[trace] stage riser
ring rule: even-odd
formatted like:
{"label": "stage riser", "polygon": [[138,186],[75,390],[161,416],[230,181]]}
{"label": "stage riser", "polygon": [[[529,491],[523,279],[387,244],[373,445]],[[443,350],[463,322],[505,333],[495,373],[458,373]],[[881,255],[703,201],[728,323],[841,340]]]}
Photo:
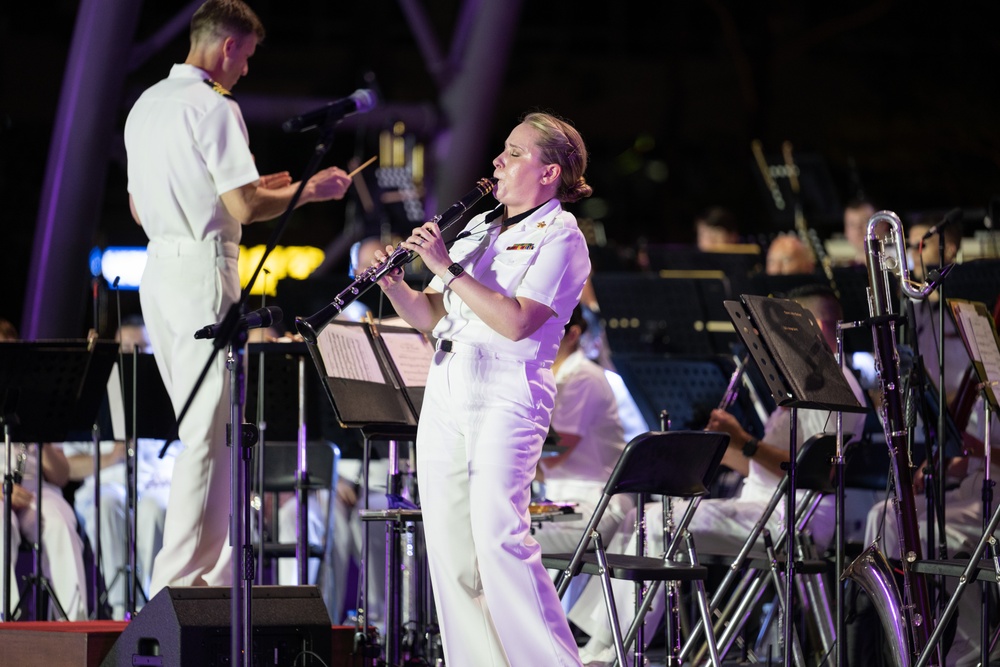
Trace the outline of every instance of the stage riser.
{"label": "stage riser", "polygon": [[[98,623],[65,623],[61,622],[41,623],[0,623],[0,667],[99,667],[126,626],[124,622],[107,621]],[[352,655],[355,630],[352,626],[334,626],[332,630],[331,667],[362,667],[361,659]],[[94,628],[98,625],[107,627]]]}

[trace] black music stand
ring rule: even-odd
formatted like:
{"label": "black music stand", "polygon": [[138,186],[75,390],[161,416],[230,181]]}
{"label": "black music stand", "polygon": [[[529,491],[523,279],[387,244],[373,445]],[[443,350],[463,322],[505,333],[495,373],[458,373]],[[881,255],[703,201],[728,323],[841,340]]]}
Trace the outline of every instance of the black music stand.
{"label": "black music stand", "polygon": [[[320,330],[316,342],[307,344],[326,394],[341,425],[361,429],[364,439],[363,483],[364,489],[364,511],[368,511],[368,465],[372,440],[388,440],[390,446],[387,488],[391,508],[411,511],[417,508],[399,495],[400,489],[397,442],[414,440],[427,376],[434,352],[429,342],[415,329],[361,323],[333,321]],[[398,541],[391,536],[404,527],[404,522],[386,516],[386,664],[396,665],[400,657],[401,609],[398,581],[401,559]],[[365,604],[359,604],[356,645],[369,643]],[[367,576],[368,532],[363,541],[361,574],[366,583],[358,588],[364,602],[367,598]]]}
{"label": "black music stand", "polygon": [[[10,441],[46,443],[66,440],[69,433],[93,429],[104,392],[118,348],[118,343],[105,341],[48,341],[44,342],[0,342],[0,416],[4,429],[5,451],[4,498],[10,498],[13,485],[10,451]],[[59,605],[48,582],[42,575],[41,513],[42,453],[39,448],[36,511],[39,535],[33,546],[35,572],[26,582],[34,587],[36,614],[41,610],[43,589]],[[4,621],[10,620],[10,558],[12,511],[10,502],[4,502],[3,575],[3,600],[0,610]]]}
{"label": "black music stand", "polygon": [[[296,567],[299,585],[307,585],[309,553],[308,528],[308,491],[317,488],[310,478],[306,453],[309,434],[318,432],[317,420],[311,417],[307,397],[314,388],[313,374],[305,372],[310,355],[306,342],[253,343],[248,346],[248,367],[247,396],[256,397],[256,402],[248,401],[245,410],[245,421],[258,424],[259,440],[256,480],[258,492],[263,496],[267,454],[265,446],[268,440],[297,442],[297,463],[295,473],[296,514]],[[259,521],[257,553],[263,556],[263,522]],[[327,591],[323,590],[325,601],[332,611],[334,603]],[[326,544],[332,544],[332,536],[328,536]],[[258,585],[262,574],[258,570]]]}
{"label": "black music stand", "polygon": [[[728,280],[721,271],[671,272],[659,275],[628,273],[598,273],[593,276],[592,282],[600,309],[600,316],[612,353],[642,353],[688,355],[729,354],[731,345],[737,341],[727,314],[720,304],[732,294]],[[657,423],[655,418],[648,423]]]}
{"label": "black music stand", "polygon": [[[760,246],[755,244],[733,244],[730,251],[713,252],[699,251],[696,246],[680,244],[653,244],[646,247],[650,270],[658,272],[665,270],[672,271],[714,271],[723,273],[730,284],[730,296],[745,293],[749,283],[756,275],[763,275],[765,266],[765,256]],[[737,248],[742,251],[736,253]]]}
{"label": "black music stand", "polygon": [[947,275],[948,298],[955,298],[975,302],[982,302],[991,312],[1000,294],[1000,259],[992,258],[982,258],[953,265]]}
{"label": "black music stand", "polygon": [[[801,408],[825,410],[836,412],[865,412],[866,408],[859,403],[811,313],[794,301],[743,294],[742,302],[726,301],[726,306],[739,334],[768,385],[777,406],[791,409],[790,419],[788,480],[786,517],[795,517],[795,482],[797,450],[797,410]],[[793,626],[788,617],[794,598],[794,558],[788,557],[786,566],[785,595],[787,613],[784,619],[784,665],[790,666]],[[786,554],[795,554],[795,530],[787,530]]]}
{"label": "black music stand", "polygon": [[[647,423],[659,423],[661,410],[667,410],[671,430],[695,430],[703,428],[708,421],[712,409],[718,407],[720,399],[725,393],[736,366],[734,359],[720,355],[701,357],[684,357],[648,354],[614,354],[612,362],[629,390]],[[763,423],[754,410],[743,401],[736,401],[730,410],[739,421],[746,424],[747,431],[761,435]]]}
{"label": "black music stand", "polygon": [[147,602],[146,592],[138,585],[136,547],[138,486],[138,472],[137,467],[139,439],[167,440],[177,433],[177,423],[171,400],[162,380],[154,355],[150,354],[140,354],[136,349],[129,355],[122,355],[120,373],[124,411],[125,441],[131,441],[131,446],[126,446],[126,552],[129,559],[123,569],[119,569],[106,588],[106,596],[119,576],[124,575],[126,579],[126,594],[125,601],[126,613],[130,616],[135,614],[139,592]]}

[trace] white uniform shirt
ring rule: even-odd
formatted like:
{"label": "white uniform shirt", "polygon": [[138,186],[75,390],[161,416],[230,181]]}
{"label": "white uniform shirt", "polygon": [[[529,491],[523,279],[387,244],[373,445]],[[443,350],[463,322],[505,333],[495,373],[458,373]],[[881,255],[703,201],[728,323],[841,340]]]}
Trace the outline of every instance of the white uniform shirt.
{"label": "white uniform shirt", "polygon": [[[576,350],[560,365],[556,377],[557,388],[555,405],[552,416],[552,426],[557,432],[581,436],[581,440],[561,464],[545,470],[546,484],[561,480],[591,481],[603,485],[610,476],[625,445],[622,425],[619,421],[615,397],[602,368],[587,358],[582,351]],[[550,497],[555,497],[547,487]]]}
{"label": "white uniform shirt", "polygon": [[484,348],[500,356],[525,361],[553,361],[567,321],[580,298],[584,283],[590,272],[589,250],[573,215],[564,211],[559,201],[553,198],[502,234],[499,221],[489,226],[483,224],[488,214],[481,214],[473,218],[465,228],[472,234],[455,242],[449,255],[483,285],[509,297],[525,297],[550,307],[555,313],[531,336],[519,341],[513,341],[492,330],[451,290],[445,288],[440,278],[434,277],[429,287],[443,293],[447,313],[438,323],[433,332],[434,337]]}
{"label": "white uniform shirt", "polygon": [[259,178],[248,143],[248,134],[239,108],[232,99],[212,89],[205,71],[190,65],[177,63],[171,70],[169,77],[152,86],[141,95],[130,112],[125,126],[124,137],[128,155],[128,188],[145,232],[150,239],[169,241],[187,240],[240,242],[241,226],[227,211],[219,198],[222,194],[253,182]]}

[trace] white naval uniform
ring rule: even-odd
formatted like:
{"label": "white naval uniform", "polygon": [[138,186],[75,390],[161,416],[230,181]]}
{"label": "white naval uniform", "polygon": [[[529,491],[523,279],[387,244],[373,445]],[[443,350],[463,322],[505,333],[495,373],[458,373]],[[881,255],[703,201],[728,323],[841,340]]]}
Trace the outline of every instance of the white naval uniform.
{"label": "white naval uniform", "polygon": [[[43,480],[41,516],[42,522],[42,575],[49,581],[68,621],[86,621],[88,616],[86,581],[83,560],[83,543],[77,531],[77,520],[74,510],[66,501],[59,487]],[[37,504],[33,497],[29,507],[12,511],[11,544],[11,611],[15,609],[19,601],[20,585],[14,570],[22,537],[32,543],[39,540],[36,518]],[[22,486],[34,496],[37,492],[37,444],[26,445]],[[49,620],[61,620],[53,605],[49,605]],[[5,461],[0,460],[0,472],[5,472]],[[0,499],[0,511],[4,511],[3,499]],[[44,447],[58,447],[61,445],[47,444]],[[13,448],[20,448],[21,444],[12,444]]]}
{"label": "white naval uniform", "polygon": [[[749,472],[737,497],[702,500],[688,525],[697,550],[709,553],[737,553],[767,506],[782,477],[750,458]],[[584,654],[590,658],[605,659],[613,656],[611,627],[605,610],[598,580],[592,579],[569,614],[570,620],[592,637]],[[825,549],[835,534],[835,498],[827,495],[809,521],[809,530],[819,549]],[[799,409],[797,431],[798,447],[814,434],[836,431],[836,414],[823,410]],[[661,502],[648,503],[645,509],[647,554],[663,553],[663,521]],[[627,631],[634,618],[633,583],[621,580],[612,580],[622,633]],[[767,420],[763,440],[770,444],[788,442],[791,410],[779,407]],[[608,546],[608,552],[634,554],[637,549],[634,530],[636,515],[634,509],[621,524],[619,532]],[[860,438],[865,418],[864,413],[843,413],[843,431]],[[651,637],[663,615],[664,603],[653,604],[644,621],[647,638]],[[786,504],[781,502],[765,525],[775,537],[783,526]],[[864,397],[862,390],[850,369],[844,375],[860,403]],[[672,506],[673,517],[679,518],[687,508],[687,501],[674,500]],[[797,491],[796,500],[801,503],[806,491]],[[764,542],[758,537],[758,546]]]}
{"label": "white naval uniform", "polygon": [[[175,454],[173,446],[161,460],[158,456],[163,440],[139,438],[137,449],[136,487],[138,494],[136,510],[136,532],[133,537],[136,547],[136,575],[143,590],[147,589],[153,561],[161,547],[164,517]],[[123,568],[128,562],[126,531],[128,492],[125,461],[120,461],[101,469],[100,512],[100,526],[101,566],[113,619],[124,619],[125,607],[125,576]],[[89,540],[95,552],[98,539],[95,528],[96,516],[94,501],[94,475],[88,475],[74,494],[74,505],[81,518]],[[93,455],[93,442],[74,443],[67,442],[62,444],[67,455],[78,454]],[[110,455],[114,446],[114,441],[101,442],[102,455]],[[113,382],[118,377],[115,371],[112,375]]]}
{"label": "white naval uniform", "polygon": [[[219,320],[239,298],[238,247],[242,228],[224,207],[219,195],[257,181],[259,176],[250,153],[246,128],[236,102],[205,84],[208,74],[192,65],[174,64],[169,77],[146,90],[135,103],[124,128],[128,159],[128,188],[149,241],[147,262],[139,290],[143,314],[157,364],[176,413],[181,410],[212,350],[212,341],[193,339],[194,331]],[[149,595],[155,595],[163,586],[230,584],[230,546],[228,540],[230,496],[229,454],[226,445],[226,425],[229,420],[229,385],[224,354],[217,354],[178,432],[185,449],[177,455],[164,529],[163,546],[154,564]]]}
{"label": "white naval uniform", "polygon": [[556,389],[551,368],[566,323],[579,299],[591,266],[586,243],[572,215],[563,211],[557,200],[551,200],[500,235],[499,220],[488,227],[482,214],[467,225],[471,235],[454,243],[449,254],[482,284],[507,296],[522,296],[549,306],[554,313],[531,337],[515,342],[493,331],[436,277],[429,288],[443,292],[447,312],[432,332],[439,340],[451,341],[453,352],[439,350],[434,357],[421,410],[417,439],[418,482],[431,578],[448,665],[512,665],[516,667],[580,665],[576,647],[551,580],[540,559],[540,547],[530,534],[530,488],[549,424]]}

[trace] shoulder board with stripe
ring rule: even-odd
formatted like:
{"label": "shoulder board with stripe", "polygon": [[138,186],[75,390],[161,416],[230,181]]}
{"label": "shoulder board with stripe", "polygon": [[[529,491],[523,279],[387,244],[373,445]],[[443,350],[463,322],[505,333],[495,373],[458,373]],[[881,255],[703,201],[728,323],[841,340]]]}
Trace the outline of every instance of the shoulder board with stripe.
{"label": "shoulder board with stripe", "polygon": [[217,82],[213,80],[209,79],[204,79],[204,83],[208,85],[212,90],[221,95],[227,98],[234,99],[231,93]]}

